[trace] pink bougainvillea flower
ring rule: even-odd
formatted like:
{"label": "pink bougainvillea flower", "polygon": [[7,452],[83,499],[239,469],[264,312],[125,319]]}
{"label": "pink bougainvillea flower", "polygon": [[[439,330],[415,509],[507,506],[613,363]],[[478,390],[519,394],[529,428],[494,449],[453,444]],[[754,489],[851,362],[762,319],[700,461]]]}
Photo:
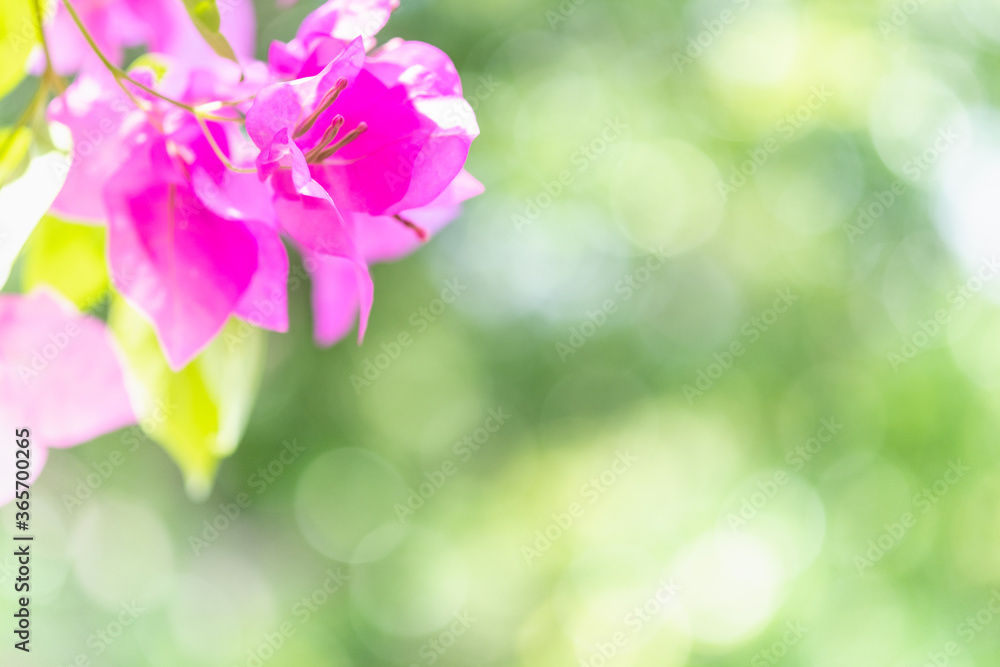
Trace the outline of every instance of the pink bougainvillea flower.
{"label": "pink bougainvillea flower", "polygon": [[169,30],[156,31],[148,44],[149,51],[163,67],[164,74],[156,89],[171,98],[194,104],[223,100],[242,99],[251,96],[264,85],[271,81],[267,66],[253,59],[256,30],[253,3],[245,0],[221,0],[217,3],[221,19],[220,31],[232,48],[239,64],[217,55],[196,30],[180,0],[153,2],[144,0],[140,12],[150,24],[171,26]]}
{"label": "pink bougainvillea flower", "polygon": [[[48,120],[65,125],[72,138],[72,149],[60,167],[68,171],[66,180],[53,206],[53,212],[62,217],[77,222],[101,223],[107,219],[103,196],[104,185],[112,174],[125,163],[135,140],[147,130],[148,115],[141,111],[107,71],[80,74],[48,107]],[[217,93],[243,97],[253,84],[250,80],[225,82],[213,77],[207,80],[197,71],[173,67],[160,83],[149,68],[132,69],[128,74],[132,79],[186,103],[195,104],[214,99]],[[136,98],[142,99],[153,116],[176,123],[178,112],[154,96],[131,84],[127,84]],[[242,139],[239,133],[230,131],[228,135],[235,151],[239,149],[244,162],[251,163],[258,151],[251,142]],[[260,215],[259,205],[269,206],[270,196],[248,197],[249,191],[245,189],[234,197],[243,203],[243,213],[251,210]],[[219,172],[227,172],[216,158],[210,165]],[[185,121],[194,128],[193,135],[201,134],[191,117]],[[233,174],[248,183],[255,180],[252,176]],[[258,185],[256,191],[268,192]]]}
{"label": "pink bougainvillea flower", "polygon": [[246,117],[247,134],[260,149],[257,165],[262,178],[267,178],[282,170],[288,171],[288,182],[295,193],[326,200],[333,205],[330,195],[313,179],[309,162],[318,163],[331,147],[348,144],[367,130],[366,125],[344,128],[344,119],[331,108],[344,90],[356,77],[364,61],[364,51],[360,40],[355,40],[315,76],[274,84],[263,88],[257,95]]}
{"label": "pink bougainvillea flower", "polygon": [[[302,251],[313,275],[317,341],[329,345],[359,321],[359,340],[364,334],[374,293],[368,264],[402,258],[457,215],[461,202],[481,192],[483,187],[463,169],[472,140],[479,134],[474,112],[462,96],[460,79],[449,57],[429,44],[394,39],[373,52],[375,34],[385,25],[398,0],[331,0],[306,17],[292,42],[272,45],[268,66],[251,59],[253,19],[248,3],[220,3],[224,31],[242,64],[222,60],[196,35],[180,2],[146,3],[139,0],[77,0],[84,23],[95,22],[115,56],[123,47],[144,42],[166,68],[157,80],[150,71],[134,70],[129,75],[188,106],[253,97],[252,103],[233,103],[246,113],[246,137],[233,124],[209,122],[215,145],[206,138],[192,116],[133,86],[146,109],[138,110],[107,73],[83,69],[74,84],[50,106],[50,118],[70,128],[75,143],[68,178],[53,210],[71,220],[108,223],[108,258],[115,287],[152,322],[171,367],[181,368],[211,341],[231,315],[265,328],[286,331],[288,258],[279,233],[286,233]],[[124,38],[117,27],[100,23],[104,10],[114,6],[133,32]],[[219,150],[237,167],[255,166],[257,175],[231,171],[217,155]],[[210,104],[211,110],[236,119],[237,112],[223,104]]]}
{"label": "pink bougainvillea flower", "polygon": [[435,200],[458,175],[466,162],[471,144],[479,133],[474,111],[462,96],[461,81],[451,60],[437,48],[424,43],[394,39],[387,43],[367,59],[356,86],[345,91],[342,114],[348,119],[369,116],[369,99],[377,99],[388,108],[380,109],[379,124],[388,128],[381,137],[372,133],[345,149],[340,160],[322,166],[317,181],[348,198],[347,190],[355,196],[344,206],[356,211],[377,214],[392,214],[424,206]]}
{"label": "pink bougainvillea flower", "polygon": [[[277,228],[271,189],[254,175],[230,171],[218,157],[192,115],[165,105],[137,88],[134,93],[150,104],[149,116],[159,119],[163,135],[116,85],[84,73],[50,107],[50,117],[69,126],[74,141],[66,184],[52,209],[70,220],[98,223],[109,220],[109,269],[116,286],[153,321],[171,365],[179,368],[208,343],[231,314],[265,328],[281,331],[288,330],[286,290],[288,259]],[[212,124],[215,140],[229,153],[231,161],[247,165],[258,152],[233,124]],[[150,72],[131,73],[148,85],[155,83]],[[189,292],[200,298],[187,300]]]}
{"label": "pink bougainvillea flower", "polygon": [[297,193],[327,199],[338,209],[382,215],[420,207],[432,202],[458,174],[466,160],[471,142],[479,134],[473,111],[461,96],[461,86],[453,66],[443,53],[425,44],[392,42],[376,57],[365,59],[360,40],[356,39],[316,75],[268,86],[261,91],[247,115],[248,134],[262,150],[258,164],[262,176],[269,176],[279,169],[289,170]]}
{"label": "pink bougainvillea flower", "polygon": [[[434,200],[458,174],[479,131],[472,108],[462,97],[461,82],[454,66],[445,53],[427,44],[394,39],[364,58],[357,74],[331,72],[331,66],[342,70],[342,62],[358,63],[359,39],[367,49],[374,45],[370,37],[382,27],[397,2],[330,0],[305,19],[295,39],[287,45],[273,44],[269,61],[276,73],[295,80],[265,89],[258,98],[260,117],[275,116],[278,102],[289,98],[292,90],[312,91],[316,77],[323,77],[319,98],[300,95],[299,108],[285,107],[288,112],[281,125],[268,126],[264,141],[270,141],[279,127],[289,128],[289,135],[280,137],[287,143],[315,145],[333,121],[345,130],[364,127],[364,132],[338,148],[335,153],[314,151],[308,155],[312,180],[328,192],[337,208],[374,214],[391,214],[425,205]],[[296,124],[305,122],[303,116],[312,122],[311,131],[295,141]],[[335,83],[343,86],[333,98],[321,96]],[[323,106],[318,116],[301,114]],[[299,163],[299,178],[305,180]]]}
{"label": "pink bougainvillea flower", "polygon": [[[8,481],[15,478],[15,429],[29,428],[31,438],[30,479],[35,480],[46,460],[48,449],[72,446],[136,422],[126,391],[122,368],[111,336],[102,321],[78,313],[70,303],[46,291],[36,291],[29,295],[0,294],[0,427],[4,436],[0,439],[0,472]],[[0,506],[13,498],[14,489],[12,480],[0,491]]]}
{"label": "pink bougainvillea flower", "polygon": [[[443,52],[425,43],[392,40],[369,56],[363,51],[374,46],[374,37],[398,2],[330,0],[306,18],[292,42],[272,45],[268,60],[276,74],[293,81],[280,82],[262,90],[247,116],[248,133],[261,150],[258,166],[262,177],[272,177],[278,198],[297,202],[277,204],[282,225],[303,249],[314,281],[315,338],[323,345],[337,341],[359,320],[359,335],[363,335],[371,305],[369,282],[359,265],[402,257],[455,216],[462,201],[481,192],[483,186],[462,170],[472,141],[479,134],[474,112],[462,96],[461,81],[453,64]],[[318,249],[315,240],[331,230],[351,236],[345,252],[335,254],[347,262],[328,260],[330,253]],[[324,204],[308,204],[309,197],[324,200]]]}
{"label": "pink bougainvillea flower", "polygon": [[[190,166],[191,184],[198,201],[207,209],[221,218],[243,222],[256,240],[258,252],[257,268],[246,291],[238,304],[234,314],[256,326],[280,332],[288,330],[287,297],[288,255],[280,236],[271,188],[262,183],[254,174],[231,171],[216,157],[204,136],[192,136],[188,138],[193,148],[193,155],[201,157]],[[256,153],[256,148],[231,125],[214,128],[220,143],[226,145],[232,161],[238,164],[248,164],[236,156],[247,156]],[[188,123],[187,133],[195,132]]]}
{"label": "pink bougainvillea flower", "polygon": [[315,45],[314,41],[329,38],[341,40],[345,44],[359,37],[365,40],[366,49],[374,46],[374,37],[387,23],[393,10],[399,6],[399,0],[329,0],[303,19],[296,34],[296,39],[303,41],[308,49],[312,50]]}
{"label": "pink bougainvillea flower", "polygon": [[[215,180],[224,167],[191,118],[183,115],[180,127],[165,136],[152,133],[146,141],[136,144],[124,166],[109,179],[104,192],[108,214],[108,258],[116,288],[152,322],[168,362],[175,370],[184,366],[214,338],[231,315],[253,315],[255,304],[243,300],[270,300],[257,316],[257,323],[285,327],[284,298],[278,302],[270,295],[284,292],[288,259],[265,210],[260,217],[243,219],[246,212],[233,205],[235,190],[253,184],[234,179]],[[221,128],[213,127],[213,136],[223,151],[228,144]],[[205,195],[213,182],[219,190],[218,197]],[[269,310],[273,307],[282,309],[277,316]]]}
{"label": "pink bougainvillea flower", "polygon": [[[222,32],[236,56],[227,60],[215,34],[200,35],[181,0],[73,0],[72,5],[58,1],[44,28],[52,62],[38,49],[31,66],[37,75],[48,65],[73,81],[48,107],[48,119],[68,128],[74,146],[64,165],[66,181],[51,210],[70,221],[106,225],[106,258],[113,288],[150,322],[169,366],[178,371],[205,349],[233,316],[275,331],[287,331],[289,260],[283,235],[301,251],[311,277],[316,341],[332,345],[357,324],[359,341],[364,337],[375,294],[369,265],[403,258],[456,217],[464,201],[481,193],[484,187],[463,168],[479,130],[474,112],[463,97],[460,77],[448,56],[429,44],[394,39],[376,49],[376,34],[386,25],[399,0],[328,0],[305,18],[291,42],[272,44],[267,63],[254,60],[254,4],[245,0],[218,0]],[[67,447],[135,422],[115,344],[102,321],[79,314],[59,296],[40,290],[27,296],[0,295],[0,429],[2,433],[0,473],[9,480],[15,471],[16,429],[29,429],[32,445],[30,480],[35,480],[52,447]],[[145,52],[123,72],[129,48]],[[13,487],[0,492],[0,505],[11,499]],[[275,0],[286,7],[296,0]]]}
{"label": "pink bougainvillea flower", "polygon": [[353,288],[349,297],[362,304],[362,322],[358,337],[363,336],[372,297],[372,282],[365,263],[356,246],[356,234],[328,193],[313,177],[311,163],[327,159],[366,132],[363,122],[352,129],[344,129],[344,119],[331,109],[337,98],[357,75],[365,57],[361,40],[355,40],[316,76],[269,86],[260,91],[247,115],[246,125],[248,134],[260,149],[257,164],[261,178],[268,179],[275,191],[274,208],[282,229],[308,254],[313,253],[342,261]]}
{"label": "pink bougainvillea flower", "polygon": [[372,263],[397,260],[413,252],[426,240],[458,216],[462,202],[483,192],[483,185],[463,169],[439,197],[426,206],[391,216],[373,216],[362,213],[347,212],[343,215],[344,227],[354,240],[352,257],[338,256],[325,248],[326,252],[302,248],[313,284],[311,298],[314,316],[314,337],[317,343],[324,346],[332,345],[345,336],[358,321],[359,341],[364,336],[373,302],[373,287],[367,267]]}

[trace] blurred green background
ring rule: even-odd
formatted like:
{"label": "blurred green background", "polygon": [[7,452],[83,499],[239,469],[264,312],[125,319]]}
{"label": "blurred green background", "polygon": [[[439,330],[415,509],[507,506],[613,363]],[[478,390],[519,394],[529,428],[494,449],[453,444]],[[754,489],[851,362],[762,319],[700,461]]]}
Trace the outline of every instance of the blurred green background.
{"label": "blurred green background", "polygon": [[[1000,314],[992,255],[1000,243],[1000,6],[991,0],[821,1],[405,0],[380,38],[397,35],[438,45],[454,59],[482,127],[467,166],[487,187],[454,224],[410,259],[375,268],[376,306],[363,347],[346,340],[326,351],[312,345],[308,285],[292,289],[292,332],[269,337],[268,367],[246,436],[204,503],[189,501],[178,468],[162,450],[132,430],[52,455],[36,490],[35,665],[335,667],[437,665],[643,667],[762,665],[857,666],[1000,665],[1000,448]],[[284,11],[257,1],[260,57],[272,39],[288,39],[314,0]],[[13,558],[0,559],[0,578],[9,583]]]}

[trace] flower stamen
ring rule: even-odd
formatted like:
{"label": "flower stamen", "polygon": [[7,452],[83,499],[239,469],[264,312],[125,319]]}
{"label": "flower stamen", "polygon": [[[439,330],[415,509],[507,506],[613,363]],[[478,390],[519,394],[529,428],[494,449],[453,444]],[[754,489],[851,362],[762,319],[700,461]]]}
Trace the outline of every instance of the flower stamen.
{"label": "flower stamen", "polygon": [[325,149],[328,143],[335,138],[345,121],[342,116],[338,114],[333,120],[330,126],[324,133],[322,137],[310,151],[306,153],[306,158],[307,162],[315,162],[314,158]]}
{"label": "flower stamen", "polygon": [[430,237],[427,231],[418,225],[398,215],[391,216],[401,223],[406,227],[412,230],[417,236],[422,243]]}
{"label": "flower stamen", "polygon": [[347,85],[347,80],[344,78],[339,78],[332,89],[326,92],[312,113],[297,125],[293,133],[293,139],[297,139],[309,131],[318,119],[320,115],[330,107],[336,100]]}
{"label": "flower stamen", "polygon": [[320,163],[330,157],[340,149],[347,145],[367,130],[367,124],[362,121],[353,129],[335,143],[324,149],[313,149],[307,157],[307,161],[315,163]]}

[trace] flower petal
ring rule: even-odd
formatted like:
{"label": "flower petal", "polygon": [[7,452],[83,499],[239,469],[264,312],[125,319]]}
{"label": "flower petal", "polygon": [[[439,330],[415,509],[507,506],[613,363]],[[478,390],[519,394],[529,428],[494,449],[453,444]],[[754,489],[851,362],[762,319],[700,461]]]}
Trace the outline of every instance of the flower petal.
{"label": "flower petal", "polygon": [[112,177],[106,190],[106,204],[109,211],[108,256],[115,285],[124,296],[151,320],[171,368],[180,369],[202,350],[222,328],[246,291],[257,268],[258,252],[256,239],[243,223],[218,216],[204,206],[187,183],[170,170],[170,157],[163,140],[137,147],[127,165]]}
{"label": "flower petal", "polygon": [[399,4],[398,0],[330,0],[305,17],[297,32],[296,37],[286,44],[279,42],[272,43],[269,53],[269,62],[274,72],[285,78],[298,78],[314,74],[339,53],[352,41],[360,39],[366,52],[376,45],[374,36],[387,22],[391,13]]}
{"label": "flower petal", "polygon": [[7,378],[8,395],[4,397],[4,404],[14,406],[12,414],[33,431],[35,443],[48,447],[66,447],[78,444],[135,421],[125,388],[123,372],[112,339],[103,322],[93,317],[79,314],[70,302],[42,289],[27,296],[3,294],[0,298],[0,367]]}
{"label": "flower petal", "polygon": [[134,105],[109,76],[92,76],[83,74],[74,81],[63,94],[52,101],[48,111],[48,119],[67,125],[73,138],[73,147],[70,155],[66,180],[52,208],[57,215],[69,220],[103,223],[107,216],[102,195],[104,183],[125,161],[129,153],[126,134],[120,130],[128,115],[136,109]]}
{"label": "flower petal", "polygon": [[374,37],[388,21],[393,10],[399,6],[399,0],[329,0],[304,18],[296,34],[296,38],[305,39],[314,36],[327,36],[346,41],[361,37],[367,39]]}
{"label": "flower petal", "polygon": [[312,278],[312,301],[314,316],[314,338],[319,345],[330,346],[345,336],[354,325],[360,311],[358,335],[359,344],[364,338],[373,301],[373,284],[365,263],[314,253],[308,256],[306,266]]}
{"label": "flower petal", "polygon": [[[289,82],[281,82],[264,87],[257,94],[252,107],[247,112],[246,125],[247,133],[257,146],[263,150],[267,148],[277,133],[284,129],[291,129],[311,111],[326,92],[333,88],[341,78],[353,81],[364,62],[364,47],[359,39],[354,41],[316,75]],[[328,124],[331,113],[317,121],[317,125]],[[317,129],[321,134],[324,126]]]}
{"label": "flower petal", "polygon": [[374,55],[337,102],[334,110],[345,118],[345,128],[365,122],[368,130],[314,171],[314,177],[330,193],[337,205],[345,209],[374,215],[389,214],[424,206],[435,200],[457,176],[466,161],[469,149],[479,130],[473,109],[460,94],[460,83],[451,61],[440,51],[418,43],[397,42],[384,56]]}
{"label": "flower petal", "polygon": [[265,224],[250,221],[245,224],[256,238],[258,249],[258,258],[257,267],[250,284],[236,308],[235,314],[255,326],[275,331],[284,332],[288,330],[288,318],[287,285],[289,266],[287,251],[276,230]]}
{"label": "flower petal", "polygon": [[342,337],[353,323],[356,314],[360,309],[359,342],[364,337],[373,299],[373,285],[367,264],[359,253],[350,219],[346,219],[327,201],[311,197],[294,197],[288,193],[276,199],[275,204],[282,226],[299,245],[306,257],[306,268],[314,274],[314,284],[313,301],[316,318],[316,338],[321,344],[328,345]]}
{"label": "flower petal", "polygon": [[328,200],[316,197],[298,195],[289,183],[289,178],[283,171],[275,181],[279,195],[275,200],[275,208],[282,229],[306,250],[353,259],[360,257],[355,244],[353,227]]}

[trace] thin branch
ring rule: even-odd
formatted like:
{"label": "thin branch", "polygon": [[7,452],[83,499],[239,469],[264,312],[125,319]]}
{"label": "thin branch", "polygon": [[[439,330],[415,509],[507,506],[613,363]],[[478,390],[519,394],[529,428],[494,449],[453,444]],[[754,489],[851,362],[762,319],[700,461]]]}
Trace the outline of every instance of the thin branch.
{"label": "thin branch", "polygon": [[33,0],[32,4],[37,24],[39,39],[41,43],[46,62],[43,76],[43,80],[54,83],[59,92],[65,90],[66,84],[62,77],[56,73],[52,65],[52,59],[51,54],[43,26],[44,20],[41,5],[41,0]]}
{"label": "thin branch", "polygon": [[256,173],[257,169],[252,169],[240,168],[233,165],[222,151],[215,140],[202,116],[195,114],[196,119],[210,145],[217,156],[227,169],[240,173]]}
{"label": "thin branch", "polygon": [[80,18],[72,4],[71,0],[62,0],[77,26],[92,49],[113,76],[119,85],[139,108],[148,113],[148,111],[127,87],[125,81],[166,102],[191,113],[195,118],[215,153],[226,167],[234,172],[245,173],[256,173],[256,169],[245,169],[233,166],[220,148],[211,134],[205,121],[207,119],[219,122],[242,122],[242,120],[201,113],[197,107],[180,102],[160,93],[154,89],[133,79],[124,71],[112,63],[108,59],[101,51]]}
{"label": "thin branch", "polygon": [[77,13],[70,0],[63,0],[64,4],[81,33],[91,48],[104,65],[111,73],[117,83],[139,109],[146,111],[145,107],[141,103],[127,87],[125,86],[120,77],[124,74],[119,68],[109,61],[100,49],[82,21]]}

